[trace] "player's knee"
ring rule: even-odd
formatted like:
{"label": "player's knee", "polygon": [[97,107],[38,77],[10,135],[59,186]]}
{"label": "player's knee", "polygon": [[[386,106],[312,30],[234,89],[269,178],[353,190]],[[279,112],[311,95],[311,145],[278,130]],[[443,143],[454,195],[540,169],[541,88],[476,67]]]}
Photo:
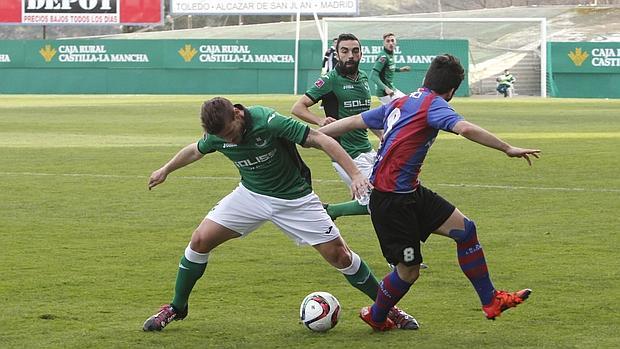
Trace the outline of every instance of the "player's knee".
{"label": "player's knee", "polygon": [[352,254],[346,246],[342,244],[338,244],[336,245],[330,246],[330,248],[322,253],[327,262],[336,268],[341,269],[349,267],[352,263]]}
{"label": "player's knee", "polygon": [[209,240],[207,234],[203,231],[198,229],[193,232],[191,239],[190,244],[191,249],[197,252],[201,253],[205,253],[209,252],[214,248],[209,244]]}
{"label": "player's knee", "polygon": [[457,243],[466,241],[476,234],[476,227],[475,222],[464,217],[464,230],[458,229],[453,229],[449,232],[449,236],[454,239]]}
{"label": "player's knee", "polygon": [[333,266],[339,269],[348,267],[351,263],[352,257],[352,253],[341,238],[337,238],[326,243],[314,246],[318,250],[325,260]]}
{"label": "player's knee", "polygon": [[348,250],[345,246],[340,246],[335,249],[332,255],[332,263],[336,268],[340,269],[349,268],[352,264],[352,252]]}

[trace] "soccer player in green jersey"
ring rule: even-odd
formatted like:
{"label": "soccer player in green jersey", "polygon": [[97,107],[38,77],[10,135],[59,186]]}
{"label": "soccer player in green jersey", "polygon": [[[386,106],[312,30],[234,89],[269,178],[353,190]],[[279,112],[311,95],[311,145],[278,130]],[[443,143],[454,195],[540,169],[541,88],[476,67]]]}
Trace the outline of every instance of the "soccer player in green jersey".
{"label": "soccer player in green jersey", "polygon": [[[170,173],[200,159],[205,155],[217,151],[229,158],[237,167],[241,176],[241,181],[238,187],[220,201],[206,216],[195,230],[180,262],[176,280],[174,297],[171,303],[163,305],[157,313],[147,319],[143,325],[143,331],[160,331],[173,320],[182,320],[188,315],[188,301],[192,288],[205,272],[210,252],[219,245],[231,239],[245,236],[257,229],[266,221],[271,221],[296,242],[313,246],[329,264],[338,269],[352,285],[374,300],[377,296],[378,282],[364,261],[348,247],[337,228],[324,209],[318,197],[312,190],[309,170],[297,152],[295,144],[320,149],[341,165],[352,179],[351,190],[354,196],[365,194],[370,187],[368,180],[355,166],[352,160],[337,142],[300,122],[279,114],[272,109],[260,106],[246,108],[238,103],[234,105],[226,98],[214,98],[204,103],[201,112],[201,119],[205,135],[198,142],[187,145],[162,167],[151,174],[148,185],[150,189],[164,182]],[[398,308],[392,308],[389,316],[402,329],[418,329],[418,324],[416,320]]]}
{"label": "soccer player in green jersey", "polygon": [[[359,70],[359,65],[362,55],[360,41],[352,34],[340,34],[336,43],[336,51],[338,55],[338,63],[335,68],[317,80],[314,84],[292,107],[292,114],[309,123],[323,126],[340,119],[355,115],[369,109],[371,105],[371,95],[366,73]],[[362,173],[368,177],[372,171],[376,153],[368,139],[367,129],[349,132],[339,137],[338,141],[353,160]],[[345,215],[367,215],[368,196],[364,196],[358,201],[351,201],[339,204],[329,204],[327,210],[332,219]],[[336,162],[331,162],[341,178],[347,185],[351,185],[351,179],[343,168]],[[325,117],[312,113],[309,108],[319,101],[323,101]],[[375,133],[381,138],[381,130]]]}
{"label": "soccer player in green jersey", "polygon": [[383,43],[384,47],[383,51],[378,57],[373,66],[370,78],[372,82],[374,82],[376,86],[375,94],[384,105],[389,103],[392,100],[404,96],[404,93],[397,89],[393,84],[394,72],[410,72],[410,67],[408,66],[396,67],[394,60],[394,51],[396,47],[396,39],[394,33],[385,33],[383,36]]}

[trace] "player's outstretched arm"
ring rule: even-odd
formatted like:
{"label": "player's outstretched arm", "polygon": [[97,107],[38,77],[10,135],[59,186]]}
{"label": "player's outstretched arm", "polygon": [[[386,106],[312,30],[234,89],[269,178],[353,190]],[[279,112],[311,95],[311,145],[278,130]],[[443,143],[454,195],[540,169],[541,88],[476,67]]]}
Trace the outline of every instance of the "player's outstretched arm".
{"label": "player's outstretched arm", "polygon": [[167,175],[176,170],[200,159],[205,155],[200,153],[196,143],[192,143],[180,150],[175,156],[159,169],[153,172],[149,178],[148,187],[149,190],[165,181],[167,177]]}
{"label": "player's outstretched arm", "polygon": [[514,147],[500,139],[496,136],[488,131],[474,124],[467,121],[458,121],[451,130],[468,139],[488,147],[500,150],[510,157],[517,157],[524,158],[531,167],[532,163],[530,157],[531,156],[538,158],[542,150],[536,149],[531,149]]}
{"label": "player's outstretched arm", "polygon": [[362,174],[356,166],[352,159],[340,145],[332,138],[315,130],[311,129],[305,142],[302,146],[307,147],[311,147],[322,150],[327,154],[342,167],[352,180],[351,189],[351,193],[353,197],[360,198],[367,194],[367,193],[372,187],[367,177]]}
{"label": "player's outstretched arm", "polygon": [[291,110],[292,114],[302,120],[308,123],[320,126],[327,124],[337,120],[331,117],[326,117],[324,118],[313,113],[308,109],[316,103],[307,96],[303,95],[293,106]]}
{"label": "player's outstretched arm", "polygon": [[368,127],[363,120],[360,113],[356,115],[335,121],[318,129],[318,131],[326,135],[334,138],[340,136],[345,133],[352,130],[357,129],[365,129]]}

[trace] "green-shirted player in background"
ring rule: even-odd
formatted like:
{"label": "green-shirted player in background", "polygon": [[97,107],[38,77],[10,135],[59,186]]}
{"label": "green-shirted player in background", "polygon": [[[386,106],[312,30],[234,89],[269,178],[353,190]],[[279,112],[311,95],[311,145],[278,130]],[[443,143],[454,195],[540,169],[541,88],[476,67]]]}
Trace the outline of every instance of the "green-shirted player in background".
{"label": "green-shirted player in background", "polygon": [[392,100],[404,96],[405,94],[396,88],[393,83],[394,72],[408,72],[411,70],[409,66],[396,67],[394,60],[394,51],[396,47],[396,39],[394,33],[385,33],[383,36],[383,41],[384,49],[378,57],[373,66],[370,79],[376,86],[375,94],[384,105],[389,103]]}
{"label": "green-shirted player in background", "polygon": [[[292,114],[309,123],[322,126],[343,118],[349,117],[370,109],[371,103],[371,94],[367,76],[365,72],[359,70],[359,65],[362,55],[360,41],[352,34],[342,34],[337,38],[336,51],[338,55],[338,63],[335,68],[317,80],[314,84],[292,107]],[[366,176],[370,176],[377,155],[368,138],[367,130],[354,130],[339,137],[338,141],[353,160],[361,172]],[[368,195],[360,199],[337,204],[329,204],[327,210],[332,219],[346,215],[367,215]],[[347,185],[351,185],[351,179],[340,165],[336,162],[331,162],[341,178]],[[314,114],[308,109],[319,101],[323,102],[325,117]],[[375,131],[380,139],[382,131]]]}
{"label": "green-shirted player in background", "polygon": [[[157,313],[147,319],[142,326],[144,331],[160,331],[173,320],[182,320],[188,315],[188,301],[192,288],[205,271],[210,253],[214,248],[230,239],[242,237],[259,228],[264,222],[271,221],[290,237],[298,243],[312,245],[328,263],[339,270],[352,285],[374,300],[377,295],[378,281],[364,261],[348,247],[311,187],[310,172],[297,151],[295,144],[320,149],[341,165],[352,179],[351,191],[354,196],[362,196],[370,187],[368,180],[356,167],[352,160],[337,142],[302,123],[291,118],[280,115],[272,109],[260,106],[246,108],[239,104],[234,105],[226,98],[214,98],[204,103],[201,112],[201,119],[205,135],[199,142],[187,145],[162,167],[151,174],[148,185],[150,189],[164,182],[170,173],[200,159],[206,154],[218,151],[230,159],[237,167],[241,176],[241,184],[220,201],[206,216],[195,230],[180,262],[176,280],[174,297],[171,303],[163,305]],[[416,320],[398,308],[392,308],[390,312],[390,319],[402,329],[418,329],[418,324]]]}
{"label": "green-shirted player in background", "polygon": [[[334,69],[327,74],[319,78],[314,84],[292,107],[292,114],[309,123],[324,126],[337,120],[352,116],[370,109],[371,103],[371,94],[366,73],[358,69],[362,56],[361,45],[357,37],[352,34],[347,33],[339,35],[336,45],[336,51],[338,55],[338,63]],[[367,130],[357,129],[339,136],[338,141],[351,157],[359,169],[365,176],[370,177],[376,158],[376,153],[368,139]],[[366,195],[358,199],[340,203],[326,205],[326,210],[332,219],[342,216],[361,215],[369,215],[368,208],[369,196]],[[337,162],[331,162],[342,180],[350,186],[352,180]],[[325,117],[318,116],[308,109],[321,100],[323,101]],[[382,130],[371,130],[381,139],[382,135]],[[421,268],[428,268],[426,264],[422,263]]]}

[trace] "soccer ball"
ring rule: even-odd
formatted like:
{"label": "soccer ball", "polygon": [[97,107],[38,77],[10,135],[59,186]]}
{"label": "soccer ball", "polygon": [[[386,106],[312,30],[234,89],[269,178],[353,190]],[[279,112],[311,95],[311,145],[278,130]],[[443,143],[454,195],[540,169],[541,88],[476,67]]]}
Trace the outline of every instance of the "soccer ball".
{"label": "soccer ball", "polygon": [[331,294],[327,292],[313,292],[306,296],[301,303],[300,312],[300,320],[310,330],[318,332],[325,332],[336,326],[338,322],[340,314],[340,305],[338,300]]}

